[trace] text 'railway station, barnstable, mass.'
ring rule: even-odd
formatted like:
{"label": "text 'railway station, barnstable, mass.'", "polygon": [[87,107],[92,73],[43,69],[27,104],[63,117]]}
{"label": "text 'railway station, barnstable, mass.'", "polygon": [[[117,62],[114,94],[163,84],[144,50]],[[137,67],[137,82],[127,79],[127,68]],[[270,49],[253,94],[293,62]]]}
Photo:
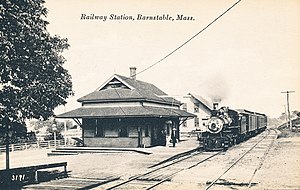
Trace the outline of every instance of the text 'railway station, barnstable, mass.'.
{"label": "text 'railway station, barnstable, mass.'", "polygon": [[195,115],[180,109],[181,102],[169,96],[154,85],[143,81],[136,80],[136,67],[130,67],[130,77],[126,77],[116,74],[111,77],[96,90],[78,99],[82,106],[77,109],[58,115],[57,118],[73,118],[82,128],[82,137],[84,146],[95,147],[122,147],[131,148],[157,146],[165,146],[168,139],[173,135],[173,139],[180,140],[180,126],[188,119],[194,118]]}

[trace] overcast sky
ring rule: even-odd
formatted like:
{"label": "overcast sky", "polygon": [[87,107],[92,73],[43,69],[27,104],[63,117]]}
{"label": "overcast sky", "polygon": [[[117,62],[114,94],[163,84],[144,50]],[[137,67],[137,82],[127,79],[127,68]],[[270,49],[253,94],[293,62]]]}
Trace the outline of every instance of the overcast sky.
{"label": "overcast sky", "polygon": [[[280,92],[288,90],[294,90],[290,97],[291,110],[300,110],[300,1],[294,0],[243,0],[211,26],[172,55],[152,68],[138,75],[136,79],[152,83],[170,95],[178,96],[191,92],[202,96],[210,101],[217,97],[223,98],[221,104],[234,108],[242,108],[264,113],[276,117],[283,113],[286,102],[286,95]],[[46,6],[49,11],[47,19],[50,23],[48,27],[49,32],[69,39],[70,48],[63,54],[66,59],[65,68],[69,70],[73,80],[75,96],[69,99],[65,109],[61,107],[55,110],[57,114],[80,107],[77,99],[95,90],[110,77],[115,73],[125,76],[129,76],[129,66],[136,66],[138,72],[153,64],[165,56],[201,30],[237,1],[206,1],[202,0],[188,1],[143,1],[133,0],[129,1],[63,0],[46,0]],[[82,14],[103,16],[118,15],[132,15],[135,20],[81,20]],[[135,19],[138,14],[147,15],[168,15],[173,17],[175,21],[145,21]],[[193,17],[190,21],[176,21],[177,14]]]}

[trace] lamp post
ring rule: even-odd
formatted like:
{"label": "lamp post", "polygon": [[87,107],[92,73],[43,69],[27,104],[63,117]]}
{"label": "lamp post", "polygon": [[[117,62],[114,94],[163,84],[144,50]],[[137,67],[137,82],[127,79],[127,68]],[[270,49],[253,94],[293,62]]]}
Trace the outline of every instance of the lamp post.
{"label": "lamp post", "polygon": [[56,124],[53,124],[52,126],[54,137],[54,145],[56,149],[56,133],[57,127],[56,129]]}

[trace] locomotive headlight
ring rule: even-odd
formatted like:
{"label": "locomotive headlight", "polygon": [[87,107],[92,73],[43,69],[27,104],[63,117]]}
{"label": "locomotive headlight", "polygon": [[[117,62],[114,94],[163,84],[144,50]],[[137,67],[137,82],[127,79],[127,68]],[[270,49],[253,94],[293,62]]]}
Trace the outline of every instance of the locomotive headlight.
{"label": "locomotive headlight", "polygon": [[221,119],[217,118],[211,118],[209,122],[208,123],[208,130],[212,133],[218,133],[222,130],[223,126],[223,121]]}

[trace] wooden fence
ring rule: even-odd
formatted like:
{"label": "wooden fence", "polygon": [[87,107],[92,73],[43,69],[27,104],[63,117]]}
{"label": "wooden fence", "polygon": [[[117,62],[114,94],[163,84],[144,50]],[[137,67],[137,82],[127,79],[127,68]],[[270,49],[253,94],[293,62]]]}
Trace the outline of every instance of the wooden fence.
{"label": "wooden fence", "polygon": [[[29,149],[42,148],[53,148],[58,147],[65,146],[64,138],[60,140],[55,140],[57,141],[52,140],[46,141],[40,141],[29,143],[24,143],[10,144],[9,147],[10,151],[16,151]],[[0,148],[0,153],[7,151],[5,145],[1,145]]]}

